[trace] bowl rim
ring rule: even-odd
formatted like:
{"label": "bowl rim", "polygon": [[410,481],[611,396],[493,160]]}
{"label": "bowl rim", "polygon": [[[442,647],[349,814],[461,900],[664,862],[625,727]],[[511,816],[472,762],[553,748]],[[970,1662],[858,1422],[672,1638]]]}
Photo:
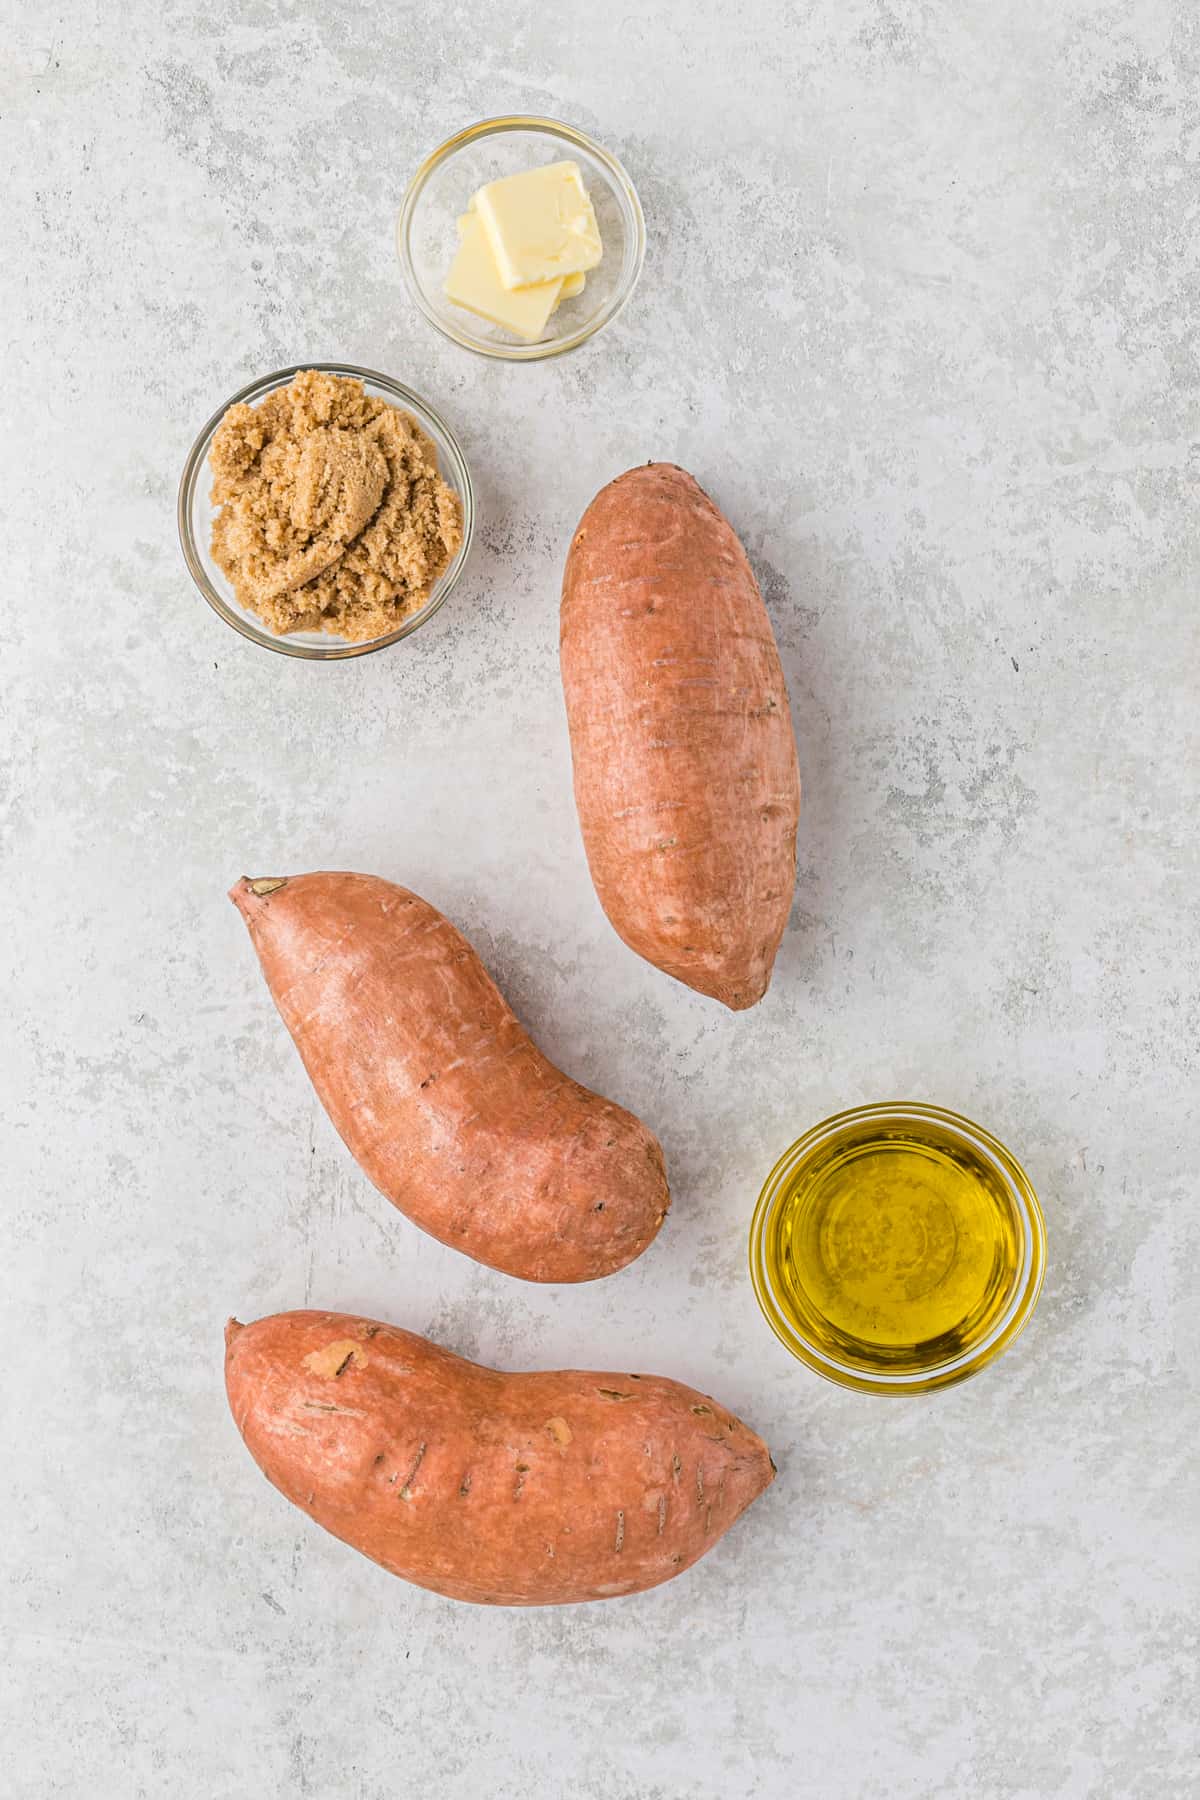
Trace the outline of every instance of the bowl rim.
{"label": "bowl rim", "polygon": [[[1026,1173],[1009,1150],[990,1133],[961,1114],[920,1102],[894,1101],[861,1105],[827,1117],[790,1145],[774,1165],[761,1190],[751,1222],[749,1238],[750,1275],[756,1298],[770,1328],[793,1356],[835,1384],[871,1394],[922,1394],[945,1388],[974,1375],[1001,1355],[1021,1332],[1034,1311],[1045,1274],[1045,1223],[1040,1204]],[[983,1341],[949,1361],[899,1375],[870,1374],[828,1355],[806,1337],[776,1300],[764,1253],[767,1231],[787,1179],[830,1138],[856,1123],[895,1123],[913,1120],[936,1124],[963,1139],[996,1170],[1006,1185],[1024,1234],[1022,1262],[1003,1313]]]}
{"label": "bowl rim", "polygon": [[[455,133],[426,156],[410,180],[402,201],[396,228],[397,250],[407,288],[419,311],[441,335],[472,353],[496,360],[523,362],[543,360],[578,348],[614,320],[625,309],[637,286],[645,259],[646,235],[644,215],[634,182],[618,158],[579,128],[548,116],[514,114],[486,118]],[[413,262],[410,239],[417,204],[430,177],[441,164],[467,144],[518,130],[558,137],[586,152],[602,165],[627,202],[633,222],[634,250],[629,276],[595,317],[568,336],[530,345],[495,343],[479,339],[439,315],[427,300]]]}
{"label": "bowl rim", "polygon": [[[460,579],[472,545],[475,526],[475,497],[470,471],[458,437],[439,412],[411,388],[383,372],[345,362],[308,360],[273,371],[244,385],[211,415],[193,442],[184,465],[177,496],[177,526],[183,557],[195,584],[212,609],[242,637],[259,646],[296,659],[321,662],[342,661],[387,648],[414,632],[438,611]],[[429,422],[441,433],[449,447],[453,481],[462,505],[462,542],[424,607],[387,635],[360,643],[332,642],[327,645],[300,643],[270,633],[233,608],[212,583],[200,557],[192,525],[192,507],[215,431],[232,406],[257,400],[291,381],[296,375],[309,370],[363,380],[385,390],[399,405],[415,414],[419,423]]]}

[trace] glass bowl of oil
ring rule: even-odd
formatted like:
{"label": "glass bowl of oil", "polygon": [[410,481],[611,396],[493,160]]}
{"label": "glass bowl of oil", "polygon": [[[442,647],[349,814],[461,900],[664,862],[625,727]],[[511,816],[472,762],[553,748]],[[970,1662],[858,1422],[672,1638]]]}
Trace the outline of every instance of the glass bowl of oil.
{"label": "glass bowl of oil", "polygon": [[1030,1318],[1040,1290],[1045,1267],[1045,1228],[1037,1196],[1017,1160],[988,1132],[955,1113],[916,1103],[888,1103],[853,1109],[825,1120],[792,1145],[771,1171],[755,1209],[750,1238],[751,1277],[760,1306],[776,1335],[799,1360],[840,1385],[878,1394],[925,1393],[977,1373],[1006,1349]]}

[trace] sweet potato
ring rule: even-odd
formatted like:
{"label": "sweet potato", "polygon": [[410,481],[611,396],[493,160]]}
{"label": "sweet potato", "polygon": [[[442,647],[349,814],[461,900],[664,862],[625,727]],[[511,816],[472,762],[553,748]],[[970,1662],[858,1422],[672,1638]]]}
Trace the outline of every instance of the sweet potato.
{"label": "sweet potato", "polygon": [[716,1402],[668,1378],[569,1371],[505,1374],[471,1363],[407,1331],[347,1315],[302,1310],[226,1327],[226,1386],[232,1414],[251,1454],[274,1486],[324,1528],[393,1573],[450,1598],[484,1604],[540,1605],[610,1598],[646,1590],[680,1573],[704,1554],[774,1478],[765,1443]]}
{"label": "sweet potato", "polygon": [[662,1151],[640,1120],[563,1075],[531,1042],[468,942],[442,914],[414,893],[371,876],[319,872],[298,877],[239,881],[230,893],[249,929],[273,997],[331,1120],[368,1177],[409,1218],[438,1239],[501,1271],[533,1281],[576,1282],[610,1274],[638,1256],[655,1236],[670,1204]]}
{"label": "sweet potato", "polygon": [[689,474],[671,464],[651,463],[621,475],[598,494],[583,515],[566,559],[561,608],[561,664],[573,759],[575,796],[591,875],[602,906],[617,932],[632,949],[671,976],[739,1011],[756,1003],[766,991],[793,895],[800,784],[787,693],[770,622],[744,551],[731,527]]}

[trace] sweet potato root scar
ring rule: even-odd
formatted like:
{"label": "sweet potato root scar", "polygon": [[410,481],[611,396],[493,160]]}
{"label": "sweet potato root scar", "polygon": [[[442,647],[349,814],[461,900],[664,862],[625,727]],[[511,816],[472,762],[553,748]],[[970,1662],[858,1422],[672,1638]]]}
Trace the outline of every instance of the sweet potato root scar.
{"label": "sweet potato root scar", "polygon": [[323,1378],[338,1378],[352,1368],[366,1368],[369,1360],[361,1342],[348,1339],[339,1339],[320,1349],[310,1353],[303,1359],[304,1365],[311,1373]]}
{"label": "sweet potato root scar", "polygon": [[426,1442],[421,1442],[400,1491],[401,1501],[410,1502],[413,1497],[413,1485],[418,1471],[425,1456],[427,1448]]}

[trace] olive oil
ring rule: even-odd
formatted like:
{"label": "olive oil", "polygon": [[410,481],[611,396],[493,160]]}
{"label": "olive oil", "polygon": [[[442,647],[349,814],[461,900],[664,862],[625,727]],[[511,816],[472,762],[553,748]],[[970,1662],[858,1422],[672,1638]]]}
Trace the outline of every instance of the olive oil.
{"label": "olive oil", "polygon": [[[996,1342],[987,1359],[1016,1333],[1035,1300],[1042,1270],[1042,1226],[1037,1201],[1017,1164],[980,1129],[933,1108],[895,1106],[857,1109],[819,1127],[785,1156],[763,1193],[752,1248],[756,1286],[768,1317],[790,1348],[827,1374],[857,1386],[938,1385],[956,1373],[921,1383],[932,1370],[971,1372],[971,1352]],[[1013,1302],[1025,1305],[1017,1319]]]}

